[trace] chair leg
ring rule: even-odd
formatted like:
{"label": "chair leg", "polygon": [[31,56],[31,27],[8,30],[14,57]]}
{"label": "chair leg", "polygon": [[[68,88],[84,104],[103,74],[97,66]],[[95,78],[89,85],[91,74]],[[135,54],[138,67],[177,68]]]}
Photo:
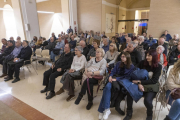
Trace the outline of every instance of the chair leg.
{"label": "chair leg", "polygon": [[38,76],[38,74],[36,70],[32,64],[31,65],[35,71]]}
{"label": "chair leg", "polygon": [[31,72],[28,66],[26,66],[30,73],[31,73]]}

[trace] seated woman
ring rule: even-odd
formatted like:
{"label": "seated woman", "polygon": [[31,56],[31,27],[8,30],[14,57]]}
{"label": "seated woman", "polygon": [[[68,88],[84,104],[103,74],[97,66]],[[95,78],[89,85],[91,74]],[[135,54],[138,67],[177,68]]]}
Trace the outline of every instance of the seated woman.
{"label": "seated woman", "polygon": [[169,95],[173,89],[175,89],[180,88],[180,75],[179,77],[180,69],[180,60],[178,60],[174,65],[172,69],[171,69],[168,77],[166,82],[167,86],[167,90],[168,89],[166,93],[166,98],[170,97],[169,98],[168,104],[172,106],[171,107],[169,113],[164,120],[180,120],[180,98],[175,100],[174,102],[174,99],[170,96],[172,95]]}
{"label": "seated woman", "polygon": [[39,38],[36,43],[35,46],[36,44],[36,49],[40,48],[42,43],[43,43],[43,41],[42,37],[39,37]]}
{"label": "seated woman", "polygon": [[[149,73],[149,75],[153,75],[151,77],[149,76],[151,79],[146,80],[142,81],[138,80],[133,80],[132,82],[136,84],[138,84],[139,89],[142,91],[144,91],[144,89],[143,85],[145,85],[156,84],[158,81],[161,74],[162,67],[159,63],[158,65],[158,58],[156,50],[150,50],[148,51],[147,52],[146,59],[140,62],[138,66],[138,68],[142,69],[146,69]],[[146,120],[152,120],[153,116],[153,107],[152,102],[155,97],[157,93],[155,92],[144,92],[144,103],[147,109],[147,116]],[[127,95],[127,112],[126,117],[122,120],[130,120],[132,118],[133,108],[132,109],[133,104],[133,100],[129,93]]]}
{"label": "seated woman", "polygon": [[87,64],[85,68],[85,72],[83,76],[83,78],[85,74],[86,78],[83,84],[80,92],[78,97],[75,102],[75,103],[77,106],[80,102],[83,96],[84,95],[86,94],[86,90],[87,90],[88,98],[88,105],[86,107],[87,110],[90,110],[91,106],[92,108],[93,102],[93,86],[98,84],[98,80],[97,76],[103,76],[105,72],[106,66],[107,63],[105,59],[103,58],[105,53],[103,49],[102,48],[98,48],[96,51],[96,57],[92,58],[91,59]]}
{"label": "seated woman", "polygon": [[165,49],[162,45],[159,45],[156,49],[158,56],[158,61],[162,66],[163,68],[167,66],[168,62],[167,61],[165,53],[164,55],[163,53]]}
{"label": "seated woman", "polygon": [[33,48],[33,52],[34,54],[36,50],[35,45],[37,41],[37,37],[35,36],[34,35],[33,39],[29,44],[30,47]]}
{"label": "seated woman", "polygon": [[87,55],[87,61],[88,61],[92,58],[96,56],[96,51],[99,47],[100,43],[100,41],[95,39],[93,41],[93,48],[91,49],[90,50],[88,54]]}
{"label": "seated woman", "polygon": [[69,101],[75,97],[74,92],[74,80],[82,79],[82,72],[85,67],[86,62],[87,63],[86,59],[84,55],[82,55],[83,51],[83,48],[81,46],[77,46],[75,49],[75,55],[73,61],[71,65],[71,69],[69,70],[65,73],[64,74],[61,80],[61,82],[63,85],[57,93],[56,91],[56,95],[59,95],[63,93],[65,89],[66,90],[69,92],[69,97],[65,100]]}
{"label": "seated woman", "polygon": [[[119,94],[119,90],[120,92],[123,88],[118,81],[119,81],[123,78],[125,78],[129,77],[131,73],[132,73],[134,69],[134,65],[132,64],[130,54],[128,52],[124,52],[121,57],[121,62],[118,62],[114,68],[111,72],[110,74],[109,81],[106,86],[104,90],[103,89],[103,94],[98,110],[100,112],[99,117],[99,119],[108,119],[109,114],[111,113],[110,108],[110,102],[111,100],[111,106],[114,106],[113,104],[115,103],[115,108],[118,113],[122,115],[126,114],[120,109],[120,103],[123,99],[125,95],[126,94]],[[116,93],[118,94],[116,96],[112,95],[112,91]],[[113,102],[112,103],[112,98],[113,100],[115,96],[115,102]],[[121,77],[118,77],[119,76]]]}
{"label": "seated woman", "polygon": [[108,71],[111,71],[112,68],[114,68],[114,64],[119,54],[117,50],[116,44],[115,43],[111,43],[109,46],[109,51],[107,51],[104,57],[105,60],[106,58],[107,63],[106,67],[108,68]]}
{"label": "seated woman", "polygon": [[119,43],[117,41],[116,37],[114,35],[111,40],[111,43],[114,43],[116,45],[118,52],[120,52],[119,47]]}

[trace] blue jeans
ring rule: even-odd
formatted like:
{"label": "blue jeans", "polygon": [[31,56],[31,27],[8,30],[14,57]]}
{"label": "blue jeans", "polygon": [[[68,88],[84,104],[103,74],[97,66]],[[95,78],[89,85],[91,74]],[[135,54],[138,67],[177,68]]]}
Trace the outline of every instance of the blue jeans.
{"label": "blue jeans", "polygon": [[[172,105],[173,99],[171,96],[172,95],[170,95],[168,104],[171,105],[171,106],[168,116],[171,120],[180,120],[180,99],[175,100],[173,104]],[[166,99],[167,99],[171,91],[169,89],[166,93]]]}
{"label": "blue jeans", "polygon": [[[59,55],[54,54],[52,50],[51,52],[50,57],[54,63],[55,61],[55,57]],[[61,54],[61,51],[58,53]]]}
{"label": "blue jeans", "polygon": [[103,91],[103,95],[99,106],[98,111],[101,113],[103,113],[104,110],[110,108],[111,94],[112,83],[109,82],[105,87]]}

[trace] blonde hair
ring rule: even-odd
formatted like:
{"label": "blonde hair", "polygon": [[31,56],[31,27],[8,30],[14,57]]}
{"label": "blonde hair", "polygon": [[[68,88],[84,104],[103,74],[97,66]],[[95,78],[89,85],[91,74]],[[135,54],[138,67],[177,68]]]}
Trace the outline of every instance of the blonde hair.
{"label": "blonde hair", "polygon": [[103,58],[105,54],[105,53],[103,48],[99,48],[95,51],[97,51],[101,52]]}
{"label": "blonde hair", "polygon": [[[110,42],[110,46],[112,44],[114,49],[113,48],[113,52],[117,51],[117,47],[115,43],[111,43]],[[110,49],[109,50],[110,52]]]}
{"label": "blonde hair", "polygon": [[180,67],[180,59],[174,64],[173,69],[173,74],[176,75],[174,76],[179,75]]}

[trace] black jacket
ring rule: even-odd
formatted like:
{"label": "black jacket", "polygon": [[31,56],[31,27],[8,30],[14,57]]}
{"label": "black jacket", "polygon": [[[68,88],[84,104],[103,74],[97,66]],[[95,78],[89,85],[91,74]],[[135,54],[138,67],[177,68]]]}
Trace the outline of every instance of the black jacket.
{"label": "black jacket", "polygon": [[89,53],[89,49],[90,48],[87,47],[83,48],[83,54],[87,59],[87,54]]}
{"label": "black jacket", "polygon": [[[30,46],[27,46],[25,49],[24,46],[21,50],[21,51],[17,57],[18,58],[23,59],[25,61],[26,60],[30,60],[32,53],[32,48],[31,50]],[[29,63],[28,61],[27,63]]]}
{"label": "black jacket", "polygon": [[149,47],[147,43],[143,42],[139,45],[144,47],[142,48],[147,51],[148,51]]}
{"label": "black jacket", "polygon": [[11,47],[6,48],[2,54],[1,55],[2,57],[5,56],[9,55],[14,49],[14,46],[9,46]]}
{"label": "black jacket", "polygon": [[56,44],[55,40],[54,42],[49,42],[49,43],[45,48],[45,49],[49,49],[51,51],[55,48]]}
{"label": "black jacket", "polygon": [[[164,42],[163,46],[165,49],[163,53],[167,56],[167,46]],[[152,45],[150,49],[155,49],[159,46],[158,43],[156,43]]]}
{"label": "black jacket", "polygon": [[179,53],[178,49],[176,49],[170,53],[169,60],[169,65],[174,65],[175,61],[176,63],[178,59],[178,55],[180,58],[179,54],[180,56],[180,51]]}
{"label": "black jacket", "polygon": [[[137,66],[142,59],[141,55],[140,54],[137,50],[134,49],[134,51],[130,53],[131,59],[132,62],[134,66]],[[117,57],[117,61],[121,61],[121,56],[123,52],[121,52],[121,54]]]}
{"label": "black jacket", "polygon": [[63,69],[61,70],[63,71],[70,68],[73,60],[74,55],[72,55],[74,54],[70,52],[66,54],[64,53],[66,52],[63,52],[60,57],[55,63],[55,67],[58,69],[59,68]]}

